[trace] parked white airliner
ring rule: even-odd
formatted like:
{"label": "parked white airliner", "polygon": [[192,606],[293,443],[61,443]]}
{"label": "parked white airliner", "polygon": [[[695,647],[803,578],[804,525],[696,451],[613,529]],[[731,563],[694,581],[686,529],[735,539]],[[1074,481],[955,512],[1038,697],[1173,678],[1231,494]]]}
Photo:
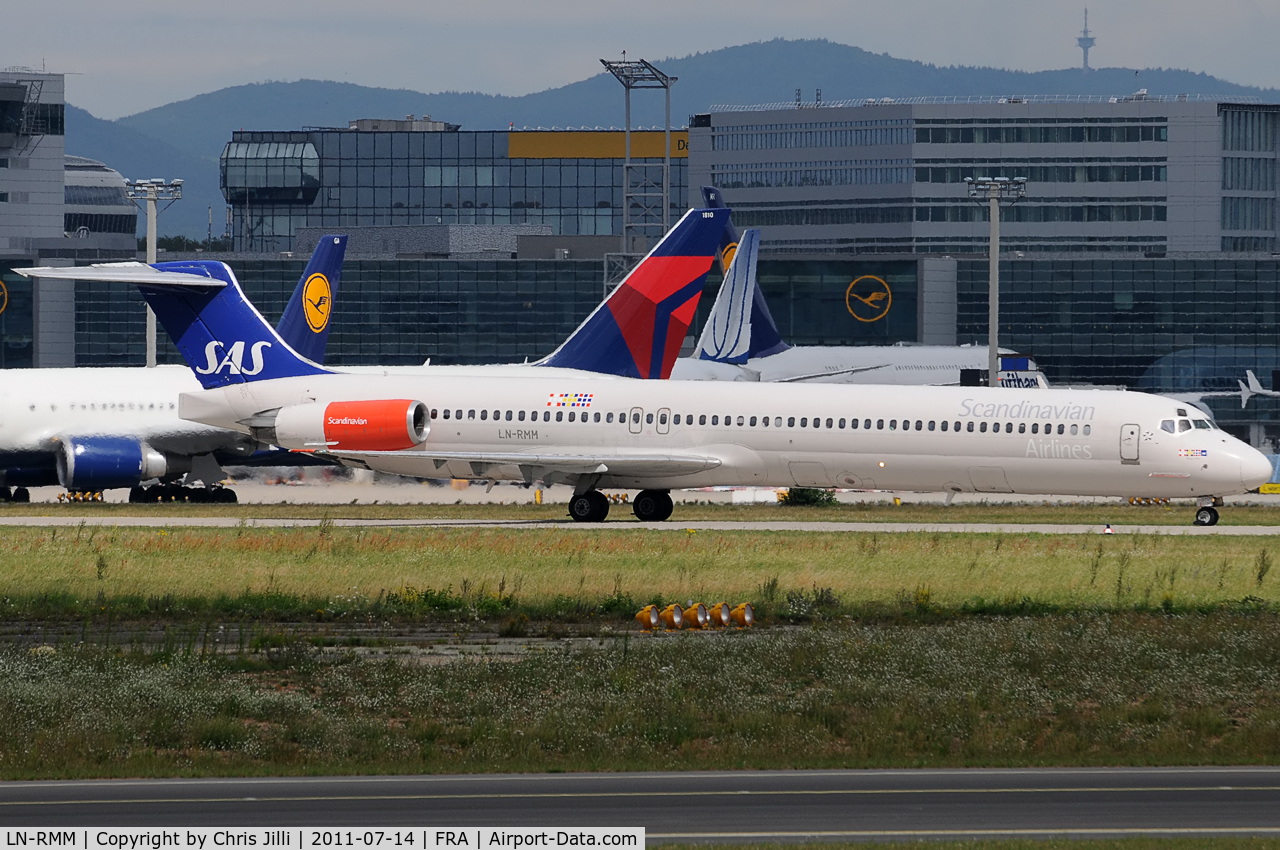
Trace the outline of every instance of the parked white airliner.
{"label": "parked white airliner", "polygon": [[[669,490],[713,485],[834,486],[893,490],[1196,498],[1198,524],[1213,525],[1223,496],[1252,490],[1271,477],[1267,457],[1170,399],[1131,392],[679,382],[530,374],[519,377],[348,374],[318,366],[297,355],[249,305],[229,268],[215,261],[121,271],[113,279],[135,281],[205,389],[181,395],[180,416],[298,451],[323,453],[348,465],[420,477],[450,476],[567,483],[576,490],[569,511],[577,521],[601,521],[609,510],[600,486],[642,489],[632,508],[642,520],[665,520],[673,510]],[[34,274],[63,275],[60,269],[40,269]]]}

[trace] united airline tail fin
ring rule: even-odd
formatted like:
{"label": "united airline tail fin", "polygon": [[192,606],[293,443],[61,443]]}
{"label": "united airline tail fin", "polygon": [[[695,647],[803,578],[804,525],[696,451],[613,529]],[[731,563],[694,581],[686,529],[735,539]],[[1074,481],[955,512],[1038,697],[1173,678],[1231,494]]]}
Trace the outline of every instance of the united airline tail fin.
{"label": "united airline tail fin", "polygon": [[759,241],[759,231],[748,228],[737,242],[733,258],[726,271],[723,282],[703,330],[695,357],[699,359],[740,365],[748,361],[753,298],[756,287],[755,275]]}
{"label": "united airline tail fin", "polygon": [[[749,267],[745,269],[751,290],[751,311],[747,320],[749,327],[749,341],[747,345],[747,359],[769,356],[786,350],[791,347],[783,341],[762,293],[756,283],[756,267],[758,251],[758,237],[757,233],[757,249],[751,258]],[[729,269],[733,264],[740,246],[739,237],[730,217],[726,224],[721,240],[719,254],[722,269],[728,281]],[[724,200],[718,187],[705,186],[701,189],[708,208],[725,208]],[[704,359],[718,359],[713,357]]]}
{"label": "united airline tail fin", "polygon": [[300,356],[275,332],[244,295],[230,267],[218,261],[182,261],[148,265],[140,263],[99,264],[87,267],[14,269],[27,276],[80,280],[116,281],[135,284],[205,389],[240,383],[286,377],[324,374],[327,370]]}
{"label": "united airline tail fin", "polygon": [[729,213],[728,209],[695,209],[689,211],[556,351],[534,365],[579,369],[628,377],[668,379],[694,314]]}
{"label": "united airline tail fin", "polygon": [[321,237],[277,326],[279,336],[299,354],[317,364],[323,363],[333,306],[337,296],[348,236],[328,234]]}

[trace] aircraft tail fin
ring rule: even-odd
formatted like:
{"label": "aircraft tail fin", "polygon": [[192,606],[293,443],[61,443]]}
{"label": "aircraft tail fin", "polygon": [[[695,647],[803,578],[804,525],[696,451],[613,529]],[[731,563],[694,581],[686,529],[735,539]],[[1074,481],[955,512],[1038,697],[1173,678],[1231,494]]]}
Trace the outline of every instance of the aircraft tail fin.
{"label": "aircraft tail fin", "polygon": [[[751,259],[749,274],[751,290],[750,335],[747,352],[747,359],[774,355],[791,347],[783,341],[762,293],[756,283],[756,264],[758,260],[758,232],[755,255]],[[741,240],[731,218],[727,221],[720,243],[719,255],[722,269],[728,279],[729,271],[741,246]],[[703,186],[702,192],[706,205],[710,208],[726,208],[722,193],[717,187]]]}
{"label": "aircraft tail fin", "polygon": [[332,312],[337,296],[348,237],[344,235],[327,234],[321,237],[277,326],[279,336],[301,356],[317,364],[323,363]]}
{"label": "aircraft tail fin", "polygon": [[740,365],[746,363],[748,358],[756,279],[755,274],[759,240],[758,230],[747,229],[737,243],[733,258],[726,272],[718,295],[712,307],[698,344],[697,359]]}
{"label": "aircraft tail fin", "polygon": [[691,322],[728,215],[728,210],[695,209],[688,211],[671,230],[555,352],[533,365],[579,369],[606,374],[649,379],[668,379]]}
{"label": "aircraft tail fin", "polygon": [[133,262],[74,267],[14,269],[27,276],[77,280],[115,281],[135,284],[204,388],[209,389],[229,385],[277,378],[322,374],[328,371],[299,355],[280,337],[245,296],[229,266],[217,261],[179,261],[149,265]]}

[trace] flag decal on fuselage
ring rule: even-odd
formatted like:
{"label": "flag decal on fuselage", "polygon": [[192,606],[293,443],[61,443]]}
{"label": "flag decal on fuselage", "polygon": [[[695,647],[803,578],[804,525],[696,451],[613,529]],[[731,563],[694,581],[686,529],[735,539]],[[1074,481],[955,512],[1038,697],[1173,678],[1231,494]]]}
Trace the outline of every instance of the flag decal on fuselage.
{"label": "flag decal on fuselage", "polygon": [[547,405],[549,407],[559,407],[582,408],[590,407],[593,399],[594,393],[551,393]]}

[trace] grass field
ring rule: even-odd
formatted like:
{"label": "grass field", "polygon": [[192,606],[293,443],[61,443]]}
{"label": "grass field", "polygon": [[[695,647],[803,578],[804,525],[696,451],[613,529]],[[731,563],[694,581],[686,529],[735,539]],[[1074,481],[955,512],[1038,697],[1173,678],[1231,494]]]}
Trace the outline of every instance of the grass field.
{"label": "grass field", "polygon": [[322,526],[296,529],[144,529],[83,527],[7,529],[0,541],[0,616],[92,616],[111,608],[120,616],[178,617],[206,613],[333,619],[367,615],[428,615],[434,610],[471,609],[489,618],[515,612],[562,618],[604,613],[625,619],[641,604],[654,601],[752,601],[766,617],[794,620],[901,609],[954,611],[1195,610],[1227,605],[1273,606],[1280,602],[1280,539],[1201,536],[856,533],[637,531],[601,534],[553,529],[353,529]]}
{"label": "grass field", "polygon": [[965,618],[933,622],[828,625],[776,631],[614,637],[597,649],[544,648],[507,661],[482,658],[424,665],[409,656],[371,660],[298,642],[205,657],[187,647],[146,654],[76,645],[0,652],[0,778],[54,777],[684,769],[1280,763],[1280,614],[1224,614],[1088,614],[1048,617]]}
{"label": "grass field", "polygon": [[[677,526],[682,521],[714,520],[735,521],[783,520],[865,522],[996,523],[1053,523],[1101,525],[1191,525],[1195,507],[1189,502],[1164,506],[1134,506],[1126,504],[1073,504],[1068,500],[1039,504],[958,504],[916,503],[908,493],[900,506],[882,498],[866,502],[829,506],[784,507],[771,504],[745,505],[713,504],[697,500],[699,493],[675,493],[676,510],[668,526]],[[427,518],[488,520],[492,519],[567,520],[565,504],[531,505],[470,504],[376,505],[327,505],[287,504],[283,503],[260,505],[137,505],[104,503],[36,504],[0,503],[0,519],[6,516],[219,516],[261,518],[303,518],[404,519]],[[1232,505],[1222,510],[1222,525],[1280,525],[1280,505]],[[610,521],[635,521],[628,504],[612,505]]]}

